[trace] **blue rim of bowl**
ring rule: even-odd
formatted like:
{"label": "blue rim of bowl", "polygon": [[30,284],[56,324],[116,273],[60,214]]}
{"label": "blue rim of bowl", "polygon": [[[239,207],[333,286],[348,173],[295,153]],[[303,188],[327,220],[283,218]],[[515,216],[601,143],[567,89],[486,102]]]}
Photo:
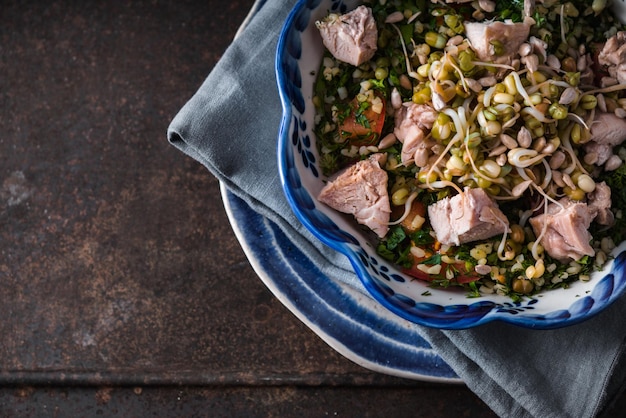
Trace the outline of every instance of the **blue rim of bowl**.
{"label": "blue rim of bowl", "polygon": [[[536,296],[517,302],[498,303],[484,300],[465,305],[459,304],[444,306],[426,302],[418,302],[409,297],[395,293],[392,289],[370,275],[368,268],[372,267],[368,262],[372,261],[362,249],[352,250],[357,244],[356,239],[338,227],[328,216],[317,210],[313,199],[300,181],[295,165],[294,145],[307,167],[318,177],[319,174],[313,164],[315,159],[307,148],[312,143],[307,134],[301,138],[297,135],[299,129],[306,130],[306,122],[294,115],[293,107],[302,115],[306,106],[303,95],[300,91],[302,79],[297,63],[303,54],[299,35],[307,29],[310,12],[320,4],[319,0],[300,0],[290,12],[280,32],[275,63],[276,78],[283,111],[278,137],[277,152],[279,174],[284,193],[297,218],[312,234],[327,246],[347,256],[360,280],[374,299],[399,316],[412,322],[429,327],[444,329],[465,329],[495,321],[500,321],[531,329],[551,329],[574,325],[588,319],[604,310],[626,290],[626,249],[616,254],[610,271],[600,278],[591,278],[596,281],[591,291],[577,299],[566,309],[560,309],[544,314],[534,313],[535,305],[541,300]],[[346,9],[342,1],[333,1],[333,7],[343,13]],[[290,128],[293,122],[298,129],[290,136]]]}

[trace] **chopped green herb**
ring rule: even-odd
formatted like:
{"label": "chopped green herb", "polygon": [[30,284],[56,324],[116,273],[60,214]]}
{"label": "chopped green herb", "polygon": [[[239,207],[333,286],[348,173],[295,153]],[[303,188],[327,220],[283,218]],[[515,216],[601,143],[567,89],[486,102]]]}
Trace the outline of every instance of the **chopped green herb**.
{"label": "chopped green herb", "polygon": [[360,103],[358,108],[356,109],[354,113],[356,121],[356,122],[365,127],[369,129],[371,127],[368,118],[364,115],[364,111],[371,107],[371,103],[365,101]]}
{"label": "chopped green herb", "polygon": [[429,228],[423,228],[423,229],[416,231],[410,235],[411,239],[416,245],[421,246],[429,245],[434,244],[435,240],[431,234]]}
{"label": "chopped green herb", "polygon": [[442,261],[442,255],[438,253],[436,253],[430,257],[420,262],[420,264],[431,265],[440,265]]}

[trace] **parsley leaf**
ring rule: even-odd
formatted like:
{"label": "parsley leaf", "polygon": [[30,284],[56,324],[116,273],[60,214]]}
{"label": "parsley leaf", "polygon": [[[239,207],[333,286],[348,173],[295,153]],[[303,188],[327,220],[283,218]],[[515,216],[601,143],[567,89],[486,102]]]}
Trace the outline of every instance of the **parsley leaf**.
{"label": "parsley leaf", "polygon": [[354,114],[356,122],[361,125],[368,129],[372,126],[370,126],[370,122],[369,120],[364,113],[371,105],[369,102],[365,101],[364,102],[360,102],[359,107],[356,109]]}
{"label": "parsley leaf", "polygon": [[411,234],[410,238],[416,245],[420,246],[425,245],[429,245],[434,243],[434,238],[432,237],[428,228],[423,228]]}
{"label": "parsley leaf", "polygon": [[[612,207],[622,209],[626,208],[626,165],[622,165],[616,170],[609,172],[604,172],[599,179],[605,181],[611,190],[611,195]],[[615,216],[615,221],[611,228],[607,230],[603,228],[596,232],[592,231],[591,230],[593,237],[606,235],[610,235],[615,243],[618,243],[626,240],[626,216],[619,217]]]}
{"label": "parsley leaf", "polygon": [[420,262],[420,264],[431,265],[437,265],[441,264],[442,260],[442,257],[440,253],[435,253],[430,257]]}
{"label": "parsley leaf", "polygon": [[411,242],[401,226],[396,226],[390,230],[386,239],[379,242],[376,249],[378,254],[387,260],[406,268],[410,267],[412,264],[410,253]]}

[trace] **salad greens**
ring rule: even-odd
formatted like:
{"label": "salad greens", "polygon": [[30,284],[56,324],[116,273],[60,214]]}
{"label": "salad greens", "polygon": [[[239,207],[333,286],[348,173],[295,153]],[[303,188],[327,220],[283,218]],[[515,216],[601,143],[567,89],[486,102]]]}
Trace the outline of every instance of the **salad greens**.
{"label": "salad greens", "polygon": [[[314,88],[316,112],[315,132],[320,155],[320,168],[327,177],[375,152],[386,152],[389,196],[393,206],[392,219],[399,219],[404,212],[407,221],[395,222],[376,244],[377,253],[410,275],[430,282],[433,287],[462,286],[472,298],[488,292],[508,295],[514,300],[548,289],[565,287],[574,280],[589,280],[592,271],[602,268],[615,244],[626,240],[626,174],[626,152],[618,146],[613,151],[623,162],[616,170],[606,170],[585,160],[585,145],[590,139],[589,125],[606,100],[626,111],[622,85],[605,89],[596,84],[606,72],[595,60],[607,39],[626,29],[606,9],[608,0],[544,0],[529,11],[523,0],[494,0],[492,10],[477,8],[477,2],[454,4],[424,0],[380,0],[366,2],[376,21],[378,33],[377,51],[371,60],[356,67],[337,60],[326,50]],[[615,223],[609,227],[593,223],[590,229],[594,253],[565,262],[549,255],[541,243],[542,234],[530,227],[529,218],[548,211],[548,203],[560,205],[559,199],[586,203],[594,189],[603,182],[611,188]],[[479,241],[447,246],[438,241],[424,208],[447,197],[462,193],[463,188],[482,188],[498,203],[510,223],[510,232]],[[428,106],[437,111],[437,118],[425,134],[433,144],[423,164],[402,162],[403,142],[393,138],[397,101]],[[532,22],[524,53],[506,61],[507,45],[500,38],[489,41],[494,60],[480,59],[465,30],[468,22]],[[528,130],[528,144],[524,145],[518,132]],[[507,146],[504,136],[518,139],[514,146]],[[564,160],[558,165],[552,158],[557,155]]]}

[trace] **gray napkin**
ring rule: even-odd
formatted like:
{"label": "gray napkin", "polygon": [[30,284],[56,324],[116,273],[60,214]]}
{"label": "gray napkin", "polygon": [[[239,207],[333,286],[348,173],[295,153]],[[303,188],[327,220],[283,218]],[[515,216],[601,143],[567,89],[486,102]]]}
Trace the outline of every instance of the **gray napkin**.
{"label": "gray napkin", "polygon": [[[328,277],[343,282],[364,293],[364,288],[353,272],[346,257],[324,246],[305,229],[293,214],[282,192],[276,165],[276,146],[282,109],[278,95],[274,71],[275,52],[280,29],[296,0],[269,0],[256,5],[261,6],[226,52],[199,89],[173,120],[168,130],[168,139],[175,147],[203,164],[236,195],[248,203],[252,208],[278,225],[294,243],[318,265]],[[582,324],[556,330],[544,331],[529,330],[501,323],[493,323],[474,329],[459,331],[443,331],[407,324],[419,332],[477,395],[499,415],[509,417],[598,417],[606,407],[621,392],[626,376],[624,349],[626,342],[626,300],[620,300],[601,314]]]}

